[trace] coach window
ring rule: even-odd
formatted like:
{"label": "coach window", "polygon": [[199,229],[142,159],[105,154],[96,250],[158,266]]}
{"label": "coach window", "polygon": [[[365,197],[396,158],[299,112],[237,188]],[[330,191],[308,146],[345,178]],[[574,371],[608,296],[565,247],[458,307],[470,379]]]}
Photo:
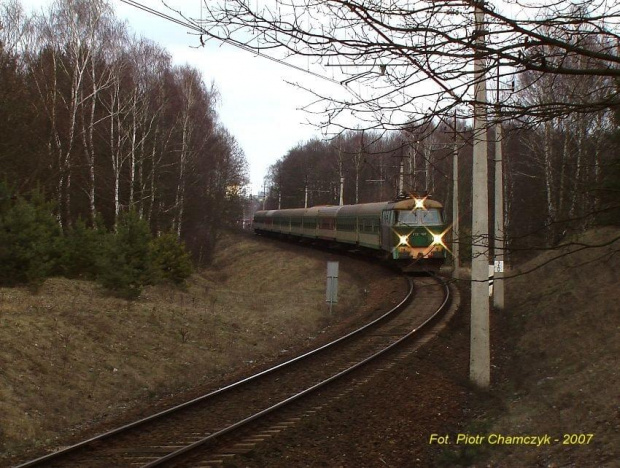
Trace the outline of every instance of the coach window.
{"label": "coach window", "polygon": [[323,218],[319,220],[319,229],[332,230],[333,230],[335,225],[334,220],[335,219],[327,218]]}

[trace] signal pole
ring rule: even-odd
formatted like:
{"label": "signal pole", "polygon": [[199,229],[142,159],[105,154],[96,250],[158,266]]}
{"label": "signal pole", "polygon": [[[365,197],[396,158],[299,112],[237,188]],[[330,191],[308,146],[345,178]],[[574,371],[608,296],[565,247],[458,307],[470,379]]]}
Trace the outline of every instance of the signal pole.
{"label": "signal pole", "polygon": [[341,140],[339,140],[338,145],[338,174],[340,179],[339,200],[339,206],[344,206],[344,180],[343,163],[344,165],[342,154],[341,144]]}
{"label": "signal pole", "polygon": [[475,2],[474,59],[474,95],[473,166],[472,234],[472,268],[471,303],[470,381],[483,389],[490,385],[490,355],[488,278],[489,246],[488,237],[487,134],[485,64],[483,53],[485,38],[483,5],[485,0],[479,0]]}
{"label": "signal pole", "polygon": [[503,279],[504,275],[504,250],[505,246],[504,197],[503,165],[502,142],[502,128],[500,116],[500,70],[498,61],[497,76],[496,120],[495,127],[495,165],[494,230],[494,254],[495,260],[493,294],[493,305],[498,310],[504,309],[504,298],[505,284]]}
{"label": "signal pole", "polygon": [[452,212],[452,235],[453,269],[453,277],[458,279],[460,265],[459,240],[458,238],[460,230],[459,223],[459,190],[458,157],[457,122],[456,110],[454,116],[454,131],[453,154],[453,189]]}

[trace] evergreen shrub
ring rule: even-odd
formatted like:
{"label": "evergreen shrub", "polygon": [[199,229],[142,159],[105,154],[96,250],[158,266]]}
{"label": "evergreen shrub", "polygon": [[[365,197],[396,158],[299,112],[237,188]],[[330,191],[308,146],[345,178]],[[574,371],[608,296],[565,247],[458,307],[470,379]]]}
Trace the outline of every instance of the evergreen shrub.
{"label": "evergreen shrub", "polygon": [[29,201],[21,197],[8,197],[9,190],[4,186],[0,193],[2,200],[0,204],[0,285],[11,286],[20,284],[39,285],[53,270],[59,253],[58,249],[61,232],[57,221],[52,214],[52,208],[50,203],[46,203],[41,193],[35,191]]}
{"label": "evergreen shrub", "polygon": [[116,232],[107,232],[99,219],[94,228],[89,228],[83,220],[79,220],[63,234],[53,211],[53,204],[45,202],[41,192],[35,192],[28,200],[14,195],[7,185],[0,183],[0,286],[12,286],[23,284],[38,286],[50,275],[57,274],[72,278],[82,278],[96,280],[115,295],[129,299],[137,298],[145,285],[168,281],[180,286],[192,274],[192,263],[183,243],[179,241],[174,233],[167,233],[155,238],[152,237],[148,223],[133,211],[119,215]]}
{"label": "evergreen shrub", "polygon": [[128,299],[136,299],[140,294],[144,285],[154,284],[155,276],[152,266],[149,245],[151,238],[149,227],[146,221],[140,218],[136,212],[130,211],[119,216],[116,233],[109,236],[103,250],[103,254],[99,260],[98,271],[98,281],[106,288],[112,291],[115,295]]}
{"label": "evergreen shrub", "polygon": [[182,285],[192,272],[192,263],[183,243],[179,241],[174,233],[170,232],[162,235],[151,240],[150,245],[150,257],[156,281],[169,281],[177,285]]}
{"label": "evergreen shrub", "polygon": [[94,280],[98,276],[106,246],[109,241],[110,236],[102,226],[102,222],[98,220],[94,228],[89,228],[83,220],[79,219],[72,227],[68,229],[63,238],[61,243],[60,256],[57,269],[59,274],[69,278],[81,278]]}

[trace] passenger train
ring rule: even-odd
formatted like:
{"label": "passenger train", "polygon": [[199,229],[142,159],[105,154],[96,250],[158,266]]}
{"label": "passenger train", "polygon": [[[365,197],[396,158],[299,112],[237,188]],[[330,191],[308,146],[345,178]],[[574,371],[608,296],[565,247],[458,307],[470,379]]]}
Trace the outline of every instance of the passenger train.
{"label": "passenger train", "polygon": [[275,235],[349,245],[378,254],[384,258],[412,270],[438,270],[445,260],[447,250],[443,240],[446,229],[443,217],[443,205],[427,196],[411,195],[393,201],[339,206],[318,206],[307,208],[257,211],[253,220],[253,228],[255,233],[263,235]]}

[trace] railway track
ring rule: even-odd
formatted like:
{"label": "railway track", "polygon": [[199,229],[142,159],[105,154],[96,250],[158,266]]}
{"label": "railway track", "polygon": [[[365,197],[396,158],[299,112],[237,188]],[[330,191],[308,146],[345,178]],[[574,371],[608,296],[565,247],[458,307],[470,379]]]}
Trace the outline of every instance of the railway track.
{"label": "railway track", "polygon": [[[450,298],[448,286],[435,277],[420,277],[414,281],[409,277],[409,290],[405,298],[392,310],[365,326],[337,340],[296,358],[184,404],[122,427],[46,456],[20,465],[15,468],[44,467],[130,467],[181,466],[188,455],[200,458],[202,464],[187,466],[209,466],[210,456],[204,449],[257,421],[285,408],[317,390],[322,389],[380,356],[393,350],[418,334],[445,310]],[[294,423],[294,416],[288,423]]]}

